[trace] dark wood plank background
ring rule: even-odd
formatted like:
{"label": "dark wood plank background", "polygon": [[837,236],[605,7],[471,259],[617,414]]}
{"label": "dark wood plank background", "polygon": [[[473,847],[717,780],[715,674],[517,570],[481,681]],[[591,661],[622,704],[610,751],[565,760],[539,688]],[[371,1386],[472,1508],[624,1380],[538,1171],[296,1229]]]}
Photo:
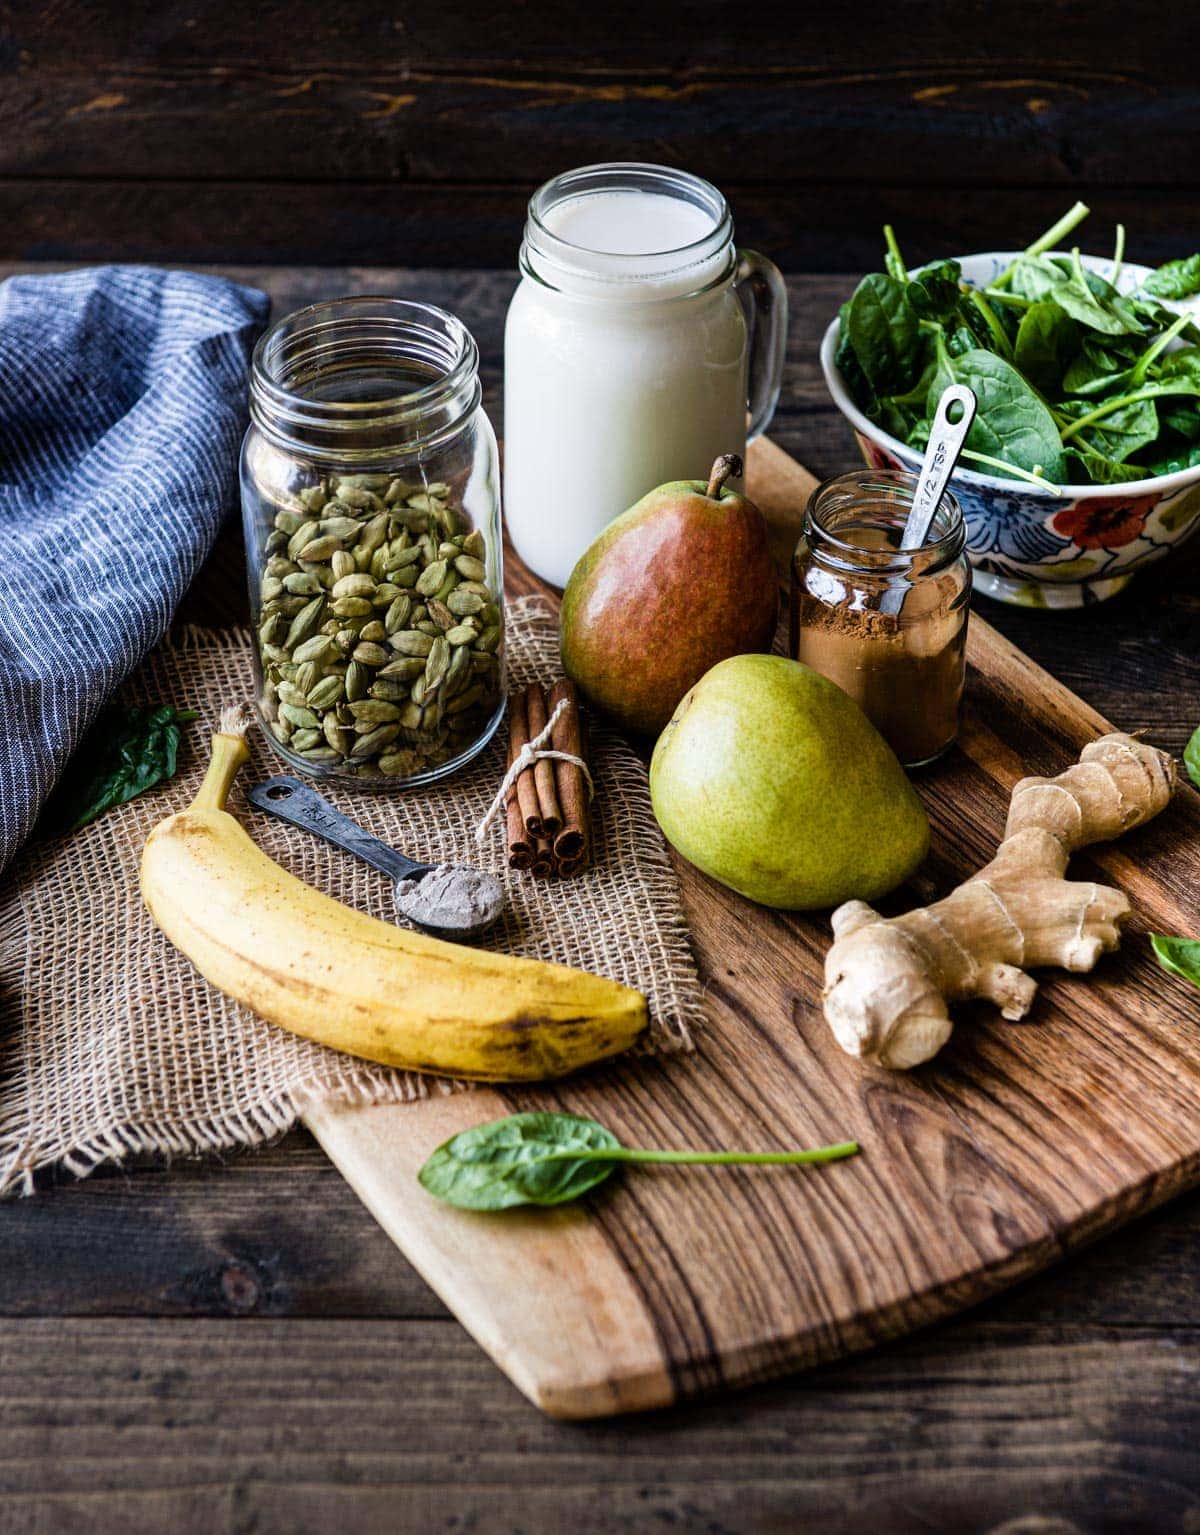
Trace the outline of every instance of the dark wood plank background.
{"label": "dark wood plank background", "polygon": [[1087,243],[1107,249],[1116,218],[1129,224],[1131,259],[1159,260],[1195,248],[1200,227],[1200,11],[1186,0],[926,0],[861,0],[852,8],[769,0],[612,0],[590,5],[503,0],[123,0],[13,0],[0,6],[0,258],[253,261],[513,267],[526,197],[545,178],[572,165],[620,157],[684,165],[715,180],[732,200],[742,241],[771,253],[789,271],[861,270],[878,258],[880,224],[895,221],[911,259],[1025,242],[1080,194],[1097,209]]}
{"label": "dark wood plank background", "polygon": [[[480,1353],[387,1240],[307,1135],[297,1132],[262,1154],[98,1173],[84,1183],[47,1174],[37,1196],[0,1209],[0,1529],[7,1535],[198,1533],[425,1535],[430,1531],[621,1535],[661,1530],[697,1535],[984,1535],[1010,1520],[1039,1514],[1071,1523],[1021,1526],[1022,1535],[1195,1535],[1200,1527],[1200,1196],[1190,1196],[957,1321],[807,1376],[640,1419],[566,1426],[544,1420]],[[1087,615],[1027,614],[981,602],[986,616],[1116,722],[1177,750],[1200,717],[1200,543]],[[278,309],[352,289],[422,296],[459,312],[481,341],[488,407],[500,425],[500,330],[512,280],[506,273],[238,268],[234,275],[269,288]],[[815,339],[853,279],[843,275],[793,283],[793,336],[776,440],[821,475],[853,466],[853,443],[818,379]],[[230,526],[182,615],[208,623],[240,617],[243,601],[239,540]]]}

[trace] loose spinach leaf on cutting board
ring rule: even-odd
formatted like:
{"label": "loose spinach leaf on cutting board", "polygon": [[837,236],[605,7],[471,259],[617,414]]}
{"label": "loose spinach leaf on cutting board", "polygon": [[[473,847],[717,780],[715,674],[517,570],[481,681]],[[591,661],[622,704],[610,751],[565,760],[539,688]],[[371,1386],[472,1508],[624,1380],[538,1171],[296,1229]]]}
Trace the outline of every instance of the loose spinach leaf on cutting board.
{"label": "loose spinach leaf on cutting board", "polygon": [[430,1194],[460,1209],[494,1211],[525,1205],[553,1206],[574,1200],[606,1180],[621,1164],[720,1165],[808,1165],[840,1160],[858,1153],[857,1143],[849,1142],[803,1151],[766,1153],[651,1150],[624,1147],[613,1134],[594,1120],[559,1112],[519,1113],[462,1131],[437,1148],[418,1172],[419,1182]]}
{"label": "loose spinach leaf on cutting board", "polygon": [[1165,970],[1193,983],[1200,988],[1200,940],[1183,937],[1157,934],[1151,934],[1151,946],[1159,965]]}
{"label": "loose spinach leaf on cutting board", "polygon": [[141,706],[110,705],[104,709],[70,761],[59,784],[46,803],[39,822],[40,834],[54,836],[77,830],[116,805],[125,803],[175,775],[182,725],[196,718],[195,711],[181,711],[171,705]]}
{"label": "loose spinach leaf on cutting board", "polygon": [[906,278],[894,232],[885,229],[886,270],[864,277],[841,312],[835,361],[856,403],[879,427],[915,449],[924,446],[939,393],[952,380],[968,383],[980,396],[978,413],[967,443],[968,455],[995,472],[1059,483],[1118,484],[1200,464],[1200,410],[1179,397],[1195,395],[1200,373],[1200,331],[1192,321],[1160,303],[1153,293],[1179,295],[1195,278],[1200,292],[1200,256],[1169,264],[1146,283],[1147,292],[1123,294],[1112,282],[1084,267],[1077,247],[1067,256],[1049,252],[1088,212],[1080,203],[980,291],[963,283],[958,261],[936,261]]}
{"label": "loose spinach leaf on cutting board", "polygon": [[1200,789],[1200,728],[1197,728],[1191,736],[1185,748],[1183,756],[1184,764],[1190,780],[1196,787]]}

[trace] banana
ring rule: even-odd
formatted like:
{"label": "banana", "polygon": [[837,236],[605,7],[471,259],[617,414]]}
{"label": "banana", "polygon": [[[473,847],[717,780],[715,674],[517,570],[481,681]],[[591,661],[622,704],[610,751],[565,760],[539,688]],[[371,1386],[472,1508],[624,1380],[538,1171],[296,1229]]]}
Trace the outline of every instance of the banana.
{"label": "banana", "polygon": [[263,853],[224,806],[234,775],[249,755],[234,711],[227,711],[212,742],[214,755],[192,806],[159,822],[146,841],[141,863],[141,893],[157,925],[213,985],[284,1029],[338,1050],[394,1067],[482,1081],[530,1081],[558,1077],[627,1049],[647,1025],[647,1004],[639,992],[587,972],[513,956],[485,953],[409,932],[348,908],[299,881]]}

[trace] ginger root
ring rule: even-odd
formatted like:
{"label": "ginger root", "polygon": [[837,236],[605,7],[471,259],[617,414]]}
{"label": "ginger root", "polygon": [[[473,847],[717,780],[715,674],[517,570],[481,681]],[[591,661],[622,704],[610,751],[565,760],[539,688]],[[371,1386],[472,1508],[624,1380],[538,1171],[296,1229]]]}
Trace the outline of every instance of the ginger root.
{"label": "ginger root", "polygon": [[835,939],[825,962],[824,1013],[838,1041],[848,1053],[892,1069],[908,1069],[933,1057],[951,1035],[949,1003],[979,996],[993,1001],[1007,1020],[1026,1016],[1037,988],[1025,969],[1054,964],[1079,973],[1092,969],[1101,953],[1118,947],[1120,925],[1131,911],[1127,897],[1116,888],[1064,879],[1070,853],[1089,844],[1111,840],[1151,819],[1168,804],[1176,784],[1175,762],[1169,755],[1125,734],[1110,734],[1086,746],[1076,764],[1054,778],[1024,778],[1013,789],[1004,838],[992,862],[938,903],[886,921],[861,900],[845,903],[832,914]]}

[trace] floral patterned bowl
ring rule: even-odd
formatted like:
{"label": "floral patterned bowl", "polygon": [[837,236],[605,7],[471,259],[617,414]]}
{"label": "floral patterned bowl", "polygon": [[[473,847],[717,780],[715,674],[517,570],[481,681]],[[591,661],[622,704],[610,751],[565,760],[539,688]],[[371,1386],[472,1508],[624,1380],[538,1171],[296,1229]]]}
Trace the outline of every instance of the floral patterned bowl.
{"label": "floral patterned bowl", "polygon": [[[1072,608],[1101,601],[1120,591],[1134,575],[1187,538],[1200,524],[1200,467],[1114,486],[1064,485],[1057,496],[1034,485],[960,468],[950,482],[964,514],[976,590],[1002,601],[1033,607]],[[839,323],[835,318],[823,338],[820,356],[825,379],[836,404],[852,427],[867,465],[917,470],[922,454],[877,427],[854,403],[834,362]],[[1007,267],[1016,253],[994,252],[960,258],[965,282],[986,287]],[[1116,284],[1124,293],[1136,290],[1152,269],[1125,263]],[[1085,256],[1083,264],[1111,282],[1113,261]],[[1174,308],[1198,308],[1198,300],[1191,300]]]}

